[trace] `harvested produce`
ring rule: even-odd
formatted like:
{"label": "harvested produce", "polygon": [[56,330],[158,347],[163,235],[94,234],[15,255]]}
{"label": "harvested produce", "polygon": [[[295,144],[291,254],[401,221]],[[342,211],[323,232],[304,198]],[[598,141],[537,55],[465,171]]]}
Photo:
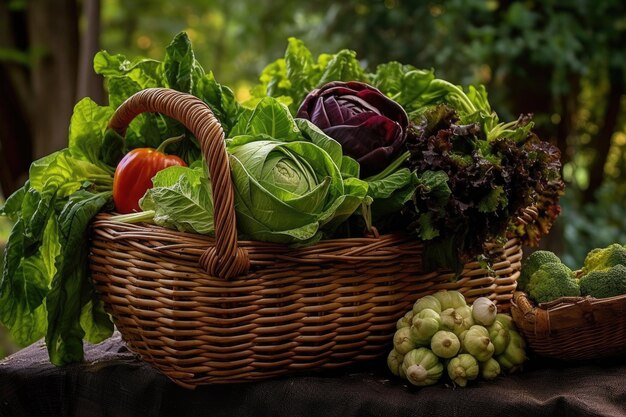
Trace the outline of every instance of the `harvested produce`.
{"label": "harvested produce", "polygon": [[618,265],[626,266],[626,247],[616,243],[604,248],[597,248],[590,251],[585,258],[582,268],[583,275],[596,271],[604,271]]}
{"label": "harvested produce", "polygon": [[575,279],[574,272],[570,270],[567,266],[561,263],[557,263],[549,262],[541,266],[531,277],[526,289],[531,298],[539,303],[548,302],[563,296],[580,296],[580,289]]}
{"label": "harvested produce", "polygon": [[[525,342],[516,330],[512,318],[505,314],[493,312],[490,307],[494,303],[487,299],[477,299],[472,306],[467,305],[461,292],[444,290],[423,297],[417,300],[410,311],[398,321],[398,327],[393,340],[394,347],[387,357],[388,367],[393,374],[419,386],[436,384],[443,373],[439,369],[445,367],[448,376],[455,385],[463,386],[480,375],[485,379],[494,379],[504,371],[511,372],[519,370],[526,359]],[[486,310],[488,326],[475,324],[473,317],[484,315]],[[444,308],[439,313],[436,308]]]}
{"label": "harvested produce", "polygon": [[308,119],[326,134],[340,143],[345,154],[357,160],[361,167],[361,176],[365,178],[378,173],[388,166],[403,150],[408,128],[408,118],[404,109],[377,89],[362,82],[352,81],[348,82],[332,82],[312,91],[306,96],[297,113],[297,117]]}
{"label": "harvested produce", "polygon": [[403,359],[402,368],[407,380],[414,385],[421,386],[431,385],[437,382],[441,377],[443,370],[443,365],[435,354],[427,348],[422,347],[414,349],[407,353]]}
{"label": "harvested produce", "polygon": [[497,314],[497,308],[495,304],[489,299],[485,297],[480,297],[473,302],[472,309],[472,316],[476,324],[486,326],[490,326],[495,322]]}
{"label": "harvested produce", "polygon": [[[426,269],[442,265],[453,268],[483,252],[483,244],[511,232],[531,241],[546,231],[559,210],[558,199],[562,191],[557,150],[533,135],[529,116],[512,122],[501,122],[489,104],[484,86],[462,88],[436,77],[434,72],[392,62],[367,71],[352,51],[344,50],[314,58],[302,42],[291,38],[284,57],[265,67],[247,102],[238,103],[232,90],[216,81],[212,72],[204,70],[196,59],[188,36],[182,32],[173,39],[161,61],[100,52],[94,57],[94,70],[105,78],[109,104],[101,107],[87,97],[76,104],[70,124],[68,147],[34,162],[23,187],[7,199],[0,212],[15,221],[7,246],[0,289],[0,321],[10,329],[12,337],[23,346],[44,337],[51,361],[59,365],[83,360],[83,339],[96,343],[109,336],[114,328],[89,277],[89,227],[92,220],[101,211],[131,211],[112,221],[149,222],[172,229],[209,235],[214,232],[212,190],[197,138],[180,123],[161,114],[142,113],[128,126],[124,138],[107,127],[114,110],[132,95],[147,88],[165,87],[195,96],[207,104],[223,127],[233,185],[238,237],[290,245],[310,245],[327,238],[354,238],[379,231],[411,234],[417,240],[426,242],[422,265]],[[183,135],[186,140],[168,145],[167,152],[189,165],[166,167],[151,177],[148,173],[138,191],[120,179],[114,187],[114,172],[119,163],[142,148],[158,149],[165,139]],[[459,294],[450,293],[428,301],[430,310],[449,322],[457,337],[476,323]],[[431,324],[412,332],[414,316],[427,308],[421,305],[397,323],[398,329],[409,329],[405,345],[419,342],[429,347],[434,317],[419,317]],[[529,203],[539,203],[540,220],[521,230],[512,230],[511,220]],[[339,113],[320,115],[337,104]]]}
{"label": "harvested produce", "polygon": [[453,333],[445,330],[441,330],[436,333],[432,337],[430,346],[432,351],[441,358],[452,358],[459,352],[460,348],[460,342],[458,337]]}
{"label": "harvested produce", "polygon": [[619,264],[606,269],[600,270],[595,270],[580,278],[580,291],[583,296],[589,296],[597,298],[606,298],[626,294],[626,266]]}
{"label": "harvested produce", "polygon": [[522,269],[517,284],[518,288],[525,290],[532,276],[542,265],[553,262],[560,263],[561,261],[559,257],[552,252],[544,250],[539,250],[532,253],[524,260]]}
{"label": "harvested produce", "polygon": [[139,205],[139,200],[145,195],[146,191],[153,187],[152,178],[160,171],[170,166],[187,166],[186,162],[176,155],[168,155],[164,153],[165,149],[168,145],[184,138],[184,136],[167,139],[156,149],[148,148],[137,148],[132,150],[125,155],[119,163],[116,168],[113,179],[113,197],[116,210],[120,213],[129,213],[142,211]]}
{"label": "harvested produce", "polygon": [[533,253],[523,262],[520,278],[518,285],[522,291],[526,291],[531,299],[538,303],[544,303],[566,296],[590,296],[596,298],[606,298],[626,294],[626,247],[619,244],[613,244],[603,248],[597,248],[590,251],[585,258],[583,266],[577,274],[564,265],[554,253],[546,251],[538,251]]}
{"label": "harvested produce", "polygon": [[470,354],[463,353],[450,360],[447,366],[447,371],[450,378],[455,384],[462,387],[466,386],[468,381],[476,379],[479,374],[479,365],[477,360]]}

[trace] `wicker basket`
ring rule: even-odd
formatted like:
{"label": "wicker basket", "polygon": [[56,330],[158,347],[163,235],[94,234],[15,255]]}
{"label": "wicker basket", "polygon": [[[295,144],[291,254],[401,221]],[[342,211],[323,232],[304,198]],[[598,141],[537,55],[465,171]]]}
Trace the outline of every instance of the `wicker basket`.
{"label": "wicker basket", "polygon": [[588,297],[563,297],[548,303],[543,303],[536,306],[524,292],[516,291],[512,300],[511,313],[516,324],[531,348],[538,355],[563,360],[574,361],[606,358],[626,354],[626,295],[600,299]]}
{"label": "wicker basket", "polygon": [[487,246],[494,263],[490,272],[475,263],[467,264],[458,281],[448,272],[422,273],[420,260],[423,246],[407,233],[323,241],[309,247],[295,249],[276,244],[237,240],[232,184],[222,129],[207,106],[195,97],[166,89],[149,89],[136,94],[119,107],[109,125],[123,135],[130,121],[142,111],[159,112],[182,122],[199,140],[209,167],[214,200],[215,238],[178,232],[152,225],[112,222],[106,213],[98,215],[92,225],[90,268],[96,288],[128,346],[144,360],[182,386],[193,387],[200,384],[235,382],[266,378],[296,371],[338,367],[379,357],[389,350],[396,322],[418,298],[441,289],[458,289],[470,300],[487,295],[503,310],[508,310],[521,265],[521,245],[516,238],[511,239],[503,246]]}

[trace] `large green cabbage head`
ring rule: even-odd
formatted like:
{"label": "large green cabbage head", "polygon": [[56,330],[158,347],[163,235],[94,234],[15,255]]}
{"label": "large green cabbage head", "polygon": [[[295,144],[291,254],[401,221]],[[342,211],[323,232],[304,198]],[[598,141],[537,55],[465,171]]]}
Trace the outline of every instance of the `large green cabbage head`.
{"label": "large green cabbage head", "polygon": [[[359,207],[367,192],[367,184],[354,176],[343,175],[340,167],[345,159],[335,148],[338,144],[327,137],[315,143],[303,134],[289,141],[275,139],[265,134],[239,135],[227,141],[235,193],[235,201],[239,233],[245,238],[280,243],[311,243],[330,233]],[[314,135],[322,132],[312,131]]]}

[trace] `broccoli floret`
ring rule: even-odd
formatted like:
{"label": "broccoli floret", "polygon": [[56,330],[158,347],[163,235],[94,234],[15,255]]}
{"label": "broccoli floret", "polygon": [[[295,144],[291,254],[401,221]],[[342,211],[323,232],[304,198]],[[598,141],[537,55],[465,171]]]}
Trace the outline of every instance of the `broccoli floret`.
{"label": "broccoli floret", "polygon": [[559,263],[562,261],[554,253],[549,251],[539,250],[529,255],[527,259],[523,261],[520,277],[518,279],[518,288],[527,292],[527,287],[531,277],[541,266],[547,263]]}
{"label": "broccoli floret", "polygon": [[626,248],[618,244],[613,244],[605,248],[598,248],[593,250],[588,253],[585,259],[582,270],[583,274],[584,275],[594,271],[605,271],[617,265],[621,265],[626,266]]}
{"label": "broccoli floret", "polygon": [[533,273],[527,286],[527,291],[531,299],[538,303],[548,302],[564,296],[580,296],[580,289],[578,284],[574,277],[574,273],[565,265],[559,262],[551,262],[543,264],[535,273]]}
{"label": "broccoli floret", "polygon": [[588,295],[597,298],[605,298],[619,295],[626,294],[626,266],[620,264],[605,270],[597,270],[585,275],[580,278],[580,289],[582,295]]}

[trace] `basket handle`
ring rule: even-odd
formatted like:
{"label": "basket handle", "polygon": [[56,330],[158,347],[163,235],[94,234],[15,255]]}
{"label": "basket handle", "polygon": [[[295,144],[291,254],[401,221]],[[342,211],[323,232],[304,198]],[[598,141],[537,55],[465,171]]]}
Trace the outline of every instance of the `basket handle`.
{"label": "basket handle", "polygon": [[214,205],[215,245],[204,252],[199,261],[200,266],[211,275],[226,279],[230,279],[247,273],[250,263],[247,251],[238,246],[236,220],[234,205],[234,194],[227,152],[224,143],[224,132],[220,124],[207,104],[192,95],[165,88],[149,88],[136,93],[119,106],[109,122],[109,128],[124,136],[129,123],[138,115],[145,112],[158,112],[181,122],[198,140],[207,163],[211,180]]}

